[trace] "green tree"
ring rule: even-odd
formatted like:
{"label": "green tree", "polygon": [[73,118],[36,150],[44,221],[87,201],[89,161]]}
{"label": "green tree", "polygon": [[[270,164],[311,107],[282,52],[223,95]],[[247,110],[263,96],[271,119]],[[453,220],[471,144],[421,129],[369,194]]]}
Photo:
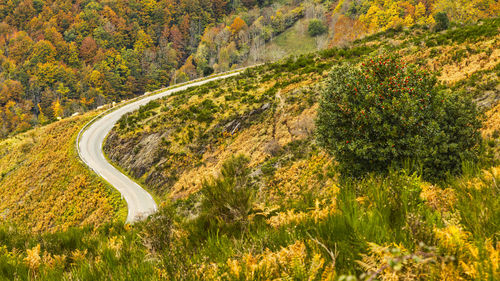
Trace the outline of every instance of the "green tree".
{"label": "green tree", "polygon": [[355,175],[373,171],[385,171],[391,166],[403,166],[407,160],[416,160],[422,165],[424,174],[429,179],[443,177],[447,172],[460,173],[463,156],[467,159],[475,159],[480,137],[479,130],[481,125],[475,105],[467,95],[451,92],[438,91],[436,85],[438,81],[427,72],[419,70],[414,66],[408,66],[394,58],[379,58],[369,61],[360,68],[345,64],[334,68],[331,72],[327,88],[323,91],[318,112],[317,126],[318,140],[321,146],[334,155],[339,162],[342,173]]}
{"label": "green tree", "polygon": [[327,28],[321,20],[317,19],[312,19],[309,23],[308,27],[308,31],[309,35],[313,37],[323,34],[327,31]]}
{"label": "green tree", "polygon": [[444,12],[439,12],[434,15],[434,18],[436,23],[433,28],[434,28],[434,31],[439,32],[445,30],[449,28],[449,20],[447,14]]}

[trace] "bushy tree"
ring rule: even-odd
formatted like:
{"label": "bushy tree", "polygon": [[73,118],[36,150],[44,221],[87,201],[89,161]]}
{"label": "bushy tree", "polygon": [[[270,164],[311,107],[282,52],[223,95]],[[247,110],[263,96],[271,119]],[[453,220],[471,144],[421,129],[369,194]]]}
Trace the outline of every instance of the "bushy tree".
{"label": "bushy tree", "polygon": [[359,68],[348,64],[337,66],[331,71],[327,88],[323,91],[317,118],[317,132],[319,144],[335,156],[344,174],[360,174],[373,171],[386,171],[391,165],[402,166],[408,160],[416,160],[422,166],[424,174],[427,178],[442,178],[447,172],[454,173],[460,172],[462,159],[474,159],[480,138],[479,130],[481,126],[476,107],[469,97],[453,92],[438,91],[436,78],[427,72],[393,58],[376,58],[368,61]]}
{"label": "bushy tree", "polygon": [[313,37],[323,34],[327,31],[327,28],[321,20],[317,19],[312,19],[309,23],[308,27],[308,31],[309,35]]}
{"label": "bushy tree", "polygon": [[447,14],[443,12],[439,12],[434,15],[434,18],[436,23],[433,28],[436,32],[442,31],[448,29],[450,23]]}

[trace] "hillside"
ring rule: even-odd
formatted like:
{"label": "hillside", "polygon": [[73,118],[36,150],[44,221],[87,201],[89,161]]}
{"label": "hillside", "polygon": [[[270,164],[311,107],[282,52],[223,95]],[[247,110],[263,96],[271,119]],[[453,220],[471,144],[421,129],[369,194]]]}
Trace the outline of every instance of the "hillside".
{"label": "hillside", "polygon": [[[359,40],[347,49],[333,49],[251,69],[236,78],[193,89],[153,103],[122,119],[108,138],[105,149],[109,157],[166,202],[173,200],[173,207],[166,203],[164,208],[178,214],[174,228],[181,236],[168,244],[172,249],[164,251],[172,260],[162,262],[162,272],[168,277],[186,279],[200,277],[210,280],[226,275],[229,280],[293,276],[298,279],[333,280],[344,274],[372,272],[383,267],[383,280],[396,276],[403,279],[441,278],[481,280],[498,277],[500,273],[497,266],[499,203],[495,183],[498,179],[498,105],[490,110],[499,101],[499,19],[492,19],[477,25],[468,25],[438,33],[418,28],[390,30]],[[472,97],[487,111],[484,132],[485,142],[483,166],[464,166],[464,174],[442,183],[429,183],[416,175],[394,172],[387,176],[372,176],[354,183],[340,181],[335,161],[316,144],[314,122],[320,88],[331,66],[346,61],[356,64],[385,52],[397,53],[403,60],[435,71],[444,91],[450,89]],[[248,184],[258,191],[241,199],[229,191],[217,193],[217,187],[222,189],[246,162],[234,155],[243,155],[248,158]],[[242,205],[246,210],[228,208],[228,212],[248,212],[248,217],[226,218],[223,204],[239,204],[231,200],[251,200]],[[460,261],[458,265],[445,259],[448,253]],[[403,217],[400,226],[394,225],[394,215]],[[211,199],[209,207],[204,207],[207,197]]]}
{"label": "hillside", "polygon": [[[6,179],[18,184],[4,190],[9,198],[19,189],[22,194],[32,186],[22,186],[21,181],[48,182],[54,178],[54,183],[35,190],[31,204],[47,202],[44,191],[49,190],[56,196],[78,175],[87,182],[78,186],[64,205],[103,207],[84,209],[86,216],[66,216],[62,212],[56,213],[68,226],[99,222],[99,227],[52,227],[51,223],[37,224],[36,218],[48,215],[35,212],[25,214],[21,209],[6,219],[35,226],[35,230],[57,230],[51,233],[29,231],[4,224],[0,225],[0,278],[12,280],[289,280],[496,280],[500,277],[499,258],[500,208],[498,184],[500,177],[500,85],[499,18],[494,18],[437,32],[425,26],[391,28],[356,41],[344,48],[335,48],[286,59],[249,69],[236,77],[195,87],[149,104],[121,119],[106,140],[104,151],[110,159],[155,195],[162,202],[159,212],[148,220],[132,225],[123,225],[118,196],[95,178],[74,157],[74,139],[79,127],[95,113],[66,119],[4,141],[6,156],[0,160]],[[321,96],[331,78],[332,68],[347,62],[356,67],[385,55],[393,55],[400,61],[433,71],[440,83],[436,92],[451,96],[452,91],[474,99],[484,112],[481,144],[478,145],[478,159],[463,159],[460,173],[450,174],[438,180],[426,181],[420,170],[402,169],[345,178],[339,171],[339,163],[317,140],[316,118]],[[38,165],[36,174],[26,172],[31,163]],[[29,162],[16,162],[18,159],[34,159]],[[46,147],[59,148],[53,153]]]}
{"label": "hillside", "polygon": [[[277,36],[303,16],[303,9],[313,4],[304,5],[290,1],[256,1],[232,2],[215,0],[207,1],[109,1],[15,0],[0,3],[0,110],[1,138],[25,131],[33,126],[55,121],[59,117],[68,117],[74,113],[87,111],[107,103],[137,96],[152,90],[242,65],[249,55],[243,49],[250,50],[251,40],[265,43],[269,36]],[[251,26],[250,22],[258,19],[259,24]],[[273,18],[281,14],[283,18]],[[240,16],[244,17],[248,24]]]}
{"label": "hillside", "polygon": [[75,145],[76,136],[83,125],[91,119],[96,113],[89,114],[70,118],[42,127],[35,129],[0,142],[0,171],[1,175],[0,184],[0,218],[2,223],[13,223],[22,228],[36,232],[55,231],[65,229],[72,226],[91,225],[98,226],[106,222],[121,219],[126,215],[126,211],[118,193],[92,173],[78,160]]}
{"label": "hillside", "polygon": [[[198,190],[203,179],[219,170],[221,163],[234,154],[242,153],[251,157],[251,167],[260,166],[282,148],[309,140],[313,137],[318,87],[318,82],[325,77],[333,64],[347,60],[357,63],[365,56],[391,52],[400,54],[405,61],[417,63],[439,73],[439,79],[456,90],[461,89],[477,98],[485,106],[491,105],[500,98],[498,86],[498,64],[500,60],[498,29],[499,23],[498,18],[480,26],[469,26],[436,34],[420,29],[387,32],[371,36],[357,42],[349,50],[336,49],[289,59],[282,63],[272,64],[249,70],[239,77],[189,90],[161,101],[152,103],[133,114],[124,117],[108,138],[104,149],[109,157],[159,196],[169,195],[175,197],[186,195]],[[433,47],[421,48],[423,44]]]}
{"label": "hillside", "polygon": [[413,24],[436,26],[436,17],[446,12],[446,19],[462,24],[499,14],[500,6],[496,0],[455,1],[445,0],[387,0],[328,0],[322,1],[258,0],[230,1],[214,0],[204,1],[170,0],[164,1],[148,0],[120,1],[13,0],[0,3],[0,139],[73,114],[94,109],[101,105],[140,95],[146,92],[213,73],[282,58],[291,54],[297,54],[335,46],[342,46],[367,34]]}

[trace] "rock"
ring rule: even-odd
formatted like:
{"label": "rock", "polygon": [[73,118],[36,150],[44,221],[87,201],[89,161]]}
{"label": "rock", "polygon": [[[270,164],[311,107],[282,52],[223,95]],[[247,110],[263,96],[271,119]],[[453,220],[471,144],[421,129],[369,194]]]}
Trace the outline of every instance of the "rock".
{"label": "rock", "polygon": [[253,172],[249,174],[249,177],[252,178],[258,178],[262,176],[262,174],[263,174],[261,169],[260,168],[253,171]]}
{"label": "rock", "polygon": [[260,108],[254,109],[243,115],[238,117],[224,125],[224,131],[229,133],[232,134],[236,133],[237,131],[250,124],[251,124],[252,120],[259,114],[263,112],[271,107],[270,103],[263,104]]}
{"label": "rock", "polygon": [[483,108],[489,108],[495,105],[500,101],[500,92],[494,91],[487,91],[480,97],[474,100],[478,107]]}

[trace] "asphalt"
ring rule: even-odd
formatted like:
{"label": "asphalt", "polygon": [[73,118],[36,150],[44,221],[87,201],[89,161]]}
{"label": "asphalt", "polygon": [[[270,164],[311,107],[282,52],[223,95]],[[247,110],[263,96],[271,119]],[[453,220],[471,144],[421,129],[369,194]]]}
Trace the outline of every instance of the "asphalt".
{"label": "asphalt", "polygon": [[176,88],[170,89],[138,99],[121,106],[118,104],[116,109],[111,110],[90,123],[82,129],[77,140],[78,152],[80,157],[85,164],[106,181],[119,191],[127,203],[128,207],[128,211],[127,222],[131,223],[143,219],[157,211],[157,204],[151,195],[138,184],[117,169],[105,158],[102,147],[106,137],[112,129],[117,121],[125,114],[133,111],[153,100],[159,99],[170,95],[173,93],[184,90],[191,87],[202,85],[211,81],[218,80],[237,75],[241,72],[234,72],[232,73],[185,84]]}

